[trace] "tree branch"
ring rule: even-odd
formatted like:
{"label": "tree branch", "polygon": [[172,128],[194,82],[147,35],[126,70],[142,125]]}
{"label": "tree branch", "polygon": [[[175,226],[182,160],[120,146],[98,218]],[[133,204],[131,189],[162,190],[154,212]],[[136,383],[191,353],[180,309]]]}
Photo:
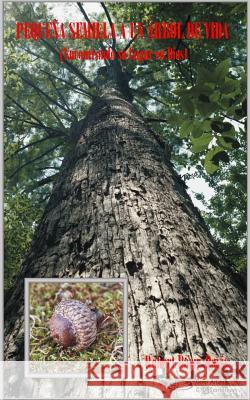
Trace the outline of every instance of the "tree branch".
{"label": "tree branch", "polygon": [[41,143],[47,140],[51,140],[51,137],[48,136],[43,138],[30,143],[16,150],[11,156],[4,159],[4,161],[8,161],[9,159],[13,157],[17,154],[30,147],[35,145],[39,143]]}
{"label": "tree branch", "polygon": [[123,52],[127,51],[132,44],[135,40],[139,34],[138,32],[129,42],[125,47],[123,50]]}
{"label": "tree branch", "polygon": [[95,96],[91,93],[81,88],[78,88],[79,85],[74,85],[69,82],[68,81],[56,76],[45,70],[41,69],[39,70],[45,73],[53,78],[57,79],[62,82],[66,84],[73,89],[77,88],[78,91],[81,92],[90,98],[94,98]]}
{"label": "tree branch", "polygon": [[[54,65],[54,61],[48,60],[50,59],[44,59],[46,58],[42,57],[29,49],[24,47],[21,47],[23,50],[30,54],[47,62],[49,62]],[[51,74],[44,70],[40,69],[40,71],[42,71],[49,75],[50,75],[55,78],[67,84],[73,88],[75,87],[72,85],[67,81],[61,78],[57,77],[52,74]],[[95,96],[91,94],[91,93],[79,88],[77,89],[82,92],[82,93],[87,95],[87,96],[91,98]],[[73,72],[71,71],[70,71],[71,73]]]}
{"label": "tree branch", "polygon": [[59,165],[58,167],[54,166],[45,166],[47,167],[38,168],[34,168],[39,171],[40,171],[48,169],[51,170],[52,169],[56,170],[60,170],[60,169]]}
{"label": "tree branch", "polygon": [[223,113],[221,113],[222,116],[236,122],[240,124],[245,125],[244,122],[242,122],[234,118],[230,117]]}
{"label": "tree branch", "polygon": [[[72,73],[73,73],[81,78],[81,80],[85,83],[90,87],[94,87],[95,86],[94,83],[84,76],[78,68],[67,60],[64,60],[64,64],[67,69]],[[59,60],[59,53],[49,42],[44,39],[41,39],[41,42],[55,54],[56,54],[58,58]],[[31,12],[32,10],[34,20],[36,20],[37,19],[34,11],[31,4]],[[20,11],[17,5],[15,4],[13,4],[18,14],[19,14]]]}
{"label": "tree branch", "polygon": [[140,100],[139,99],[137,96],[133,98],[136,100],[135,101],[143,108],[148,112],[148,113],[153,115],[152,111],[150,111],[144,103]]}
{"label": "tree branch", "polygon": [[[64,132],[65,128],[65,127],[59,117],[55,112],[45,100],[41,95],[41,99],[42,101],[48,109],[58,122],[61,127],[63,130]],[[70,122],[72,122],[71,119]]]}
{"label": "tree branch", "polygon": [[35,182],[33,185],[28,186],[28,188],[29,190],[33,190],[46,184],[53,182],[58,175],[60,173],[55,173],[55,174],[40,180],[40,181]]}
{"label": "tree branch", "polygon": [[36,53],[25,47],[22,47],[21,45],[21,49],[25,51],[29,54],[35,56],[36,58],[40,58],[42,60],[46,61],[46,63],[49,62],[53,64],[54,64],[54,61],[52,61],[43,57],[39,54]]}
{"label": "tree branch", "polygon": [[61,100],[65,105],[68,110],[69,113],[73,116],[75,120],[77,120],[77,116],[75,114],[69,107],[66,101],[60,91],[56,86],[55,82],[49,77],[49,79],[56,92],[60,98]]}
{"label": "tree branch", "polygon": [[[93,82],[91,81],[80,72],[78,68],[67,60],[64,60],[64,64],[68,70],[78,76],[83,82],[87,84],[88,88],[89,86],[90,88],[95,86]],[[59,60],[59,53],[49,42],[44,39],[41,39],[42,42],[44,42],[45,46],[49,48],[53,53],[57,55],[57,56]]]}
{"label": "tree branch", "polygon": [[[175,50],[177,51],[179,48],[181,44],[188,49],[189,52],[189,46],[184,43],[182,37],[186,29],[188,23],[191,19],[191,15],[188,15],[187,19],[181,31],[181,36],[178,42]],[[194,85],[193,74],[191,60],[189,56],[189,70],[191,81],[192,86]],[[180,63],[177,59],[177,65],[180,72],[184,78],[186,78],[182,71],[182,69],[180,65]],[[185,66],[184,67],[185,69]]]}
{"label": "tree branch", "polygon": [[[55,128],[51,128],[46,126],[36,117],[28,111],[22,107],[19,103],[15,101],[12,97],[7,94],[5,95],[13,102],[17,105],[17,107],[21,109],[21,111],[22,111],[28,115],[33,119],[39,123],[37,124],[33,122],[22,119],[23,122],[27,123],[36,127],[45,129],[46,132],[51,133],[58,133],[63,136],[65,136],[65,134],[61,131]],[[15,120],[16,118],[5,115],[8,118]]]}
{"label": "tree branch", "polygon": [[[112,33],[112,28],[113,24],[111,18],[111,17],[108,10],[103,2],[101,2],[101,5],[103,8],[109,23],[111,31]],[[116,39],[117,38],[113,37],[112,44],[112,51],[113,49],[116,53]]]}
{"label": "tree branch", "polygon": [[44,103],[45,103],[49,110],[56,119],[61,127],[64,129],[62,130],[65,130],[65,126],[63,124],[61,120],[57,114],[55,112],[50,106],[50,105],[46,103],[44,99],[43,98]]}
{"label": "tree branch", "polygon": [[19,103],[6,93],[6,97],[8,97],[13,103],[17,105],[17,107],[21,109],[22,111],[28,115],[33,119],[38,122],[39,125],[46,129],[47,127],[36,117],[31,113],[21,106]]}
{"label": "tree branch", "polygon": [[[77,4],[81,12],[88,23],[89,23],[92,30],[93,32],[93,26],[91,22],[88,17],[88,16],[83,7],[81,3],[79,2],[77,2]],[[102,41],[99,41],[101,49],[104,51],[106,51],[106,49]]]}
{"label": "tree branch", "polygon": [[[161,100],[156,97],[155,97],[149,93],[145,91],[138,89],[135,92],[135,94],[136,96],[140,94],[140,93],[143,94],[144,94],[155,101],[159,102],[159,103],[163,104],[163,105],[168,107],[168,104],[167,104]],[[134,90],[133,91],[134,93]]]}
{"label": "tree branch", "polygon": [[70,110],[69,110],[55,100],[41,89],[39,87],[29,80],[20,75],[16,73],[13,73],[18,76],[25,82],[39,93],[43,95],[45,97],[51,102],[53,103],[64,111],[68,113],[74,117],[75,119],[75,117],[74,113]]}
{"label": "tree branch", "polygon": [[53,151],[60,146],[61,146],[61,144],[57,144],[39,156],[31,160],[30,160],[23,164],[11,174],[8,178],[8,179],[12,179],[16,174],[20,172],[20,170],[29,165],[37,160],[41,159],[42,158]]}
{"label": "tree branch", "polygon": [[164,119],[150,118],[146,118],[145,121],[148,122],[163,122],[165,123],[170,122],[168,120]]}
{"label": "tree branch", "polygon": [[184,32],[185,32],[188,22],[191,20],[191,15],[188,15],[187,19],[181,31],[181,35],[180,40],[179,38],[176,48],[177,51],[179,49],[180,45],[183,41],[182,37]]}

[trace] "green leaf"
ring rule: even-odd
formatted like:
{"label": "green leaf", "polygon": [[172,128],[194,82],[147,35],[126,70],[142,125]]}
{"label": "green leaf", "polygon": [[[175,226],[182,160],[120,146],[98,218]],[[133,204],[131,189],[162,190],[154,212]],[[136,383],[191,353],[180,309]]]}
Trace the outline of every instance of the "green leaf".
{"label": "green leaf", "polygon": [[211,122],[211,128],[216,132],[222,132],[223,130],[223,122],[221,121],[217,121],[215,120]]}
{"label": "green leaf", "polygon": [[210,101],[213,102],[217,102],[220,98],[220,92],[216,91],[214,91],[209,97]]}
{"label": "green leaf", "polygon": [[236,108],[235,110],[235,114],[237,118],[243,118],[244,116],[244,114],[242,110],[242,106],[241,108]]}
{"label": "green leaf", "polygon": [[189,93],[188,89],[177,89],[172,92],[178,96],[183,96],[187,95],[188,91]]}
{"label": "green leaf", "polygon": [[192,132],[192,136],[193,138],[197,138],[201,136],[202,136],[203,132],[202,130],[197,128],[198,129],[194,129]]}
{"label": "green leaf", "polygon": [[181,101],[181,105],[183,110],[184,111],[190,114],[190,115],[194,115],[195,109],[193,103],[189,98],[185,97],[183,97]]}
{"label": "green leaf", "polygon": [[198,112],[204,117],[211,115],[212,113],[216,111],[218,106],[214,103],[207,103],[202,101],[198,101],[196,105]]}
{"label": "green leaf", "polygon": [[217,120],[213,121],[212,120],[211,126],[214,131],[220,133],[225,132],[229,132],[233,127],[229,122],[215,121]]}
{"label": "green leaf", "polygon": [[230,131],[223,132],[220,134],[224,137],[234,138],[236,133],[234,127],[233,126],[230,130]]}
{"label": "green leaf", "polygon": [[193,138],[197,138],[201,136],[203,134],[204,130],[204,125],[203,121],[194,121],[191,128],[191,134]]}
{"label": "green leaf", "polygon": [[209,95],[213,93],[214,93],[215,85],[212,83],[208,83],[200,82],[200,83],[193,87],[190,91],[191,94],[197,97],[201,94]]}
{"label": "green leaf", "polygon": [[247,114],[247,99],[245,99],[242,104],[242,112],[245,117]]}
{"label": "green leaf", "polygon": [[219,83],[223,83],[227,74],[228,74],[230,66],[230,59],[227,59],[219,63],[215,69],[214,73],[214,77]]}
{"label": "green leaf", "polygon": [[199,101],[207,103],[210,103],[209,97],[205,94],[200,94],[198,100],[199,98]]}
{"label": "green leaf", "polygon": [[181,124],[183,122],[184,116],[179,113],[178,114],[172,113],[168,116],[168,120],[170,124],[172,124],[176,126],[177,124],[177,126]]}
{"label": "green leaf", "polygon": [[204,81],[207,82],[205,81],[210,81],[211,79],[211,71],[210,71],[204,67],[202,66],[198,66],[197,71],[197,81],[203,83]]}
{"label": "green leaf", "polygon": [[216,146],[207,153],[205,158],[204,165],[205,168],[208,174],[213,174],[218,170],[220,161],[228,163],[229,162],[229,158],[223,147],[217,146]]}
{"label": "green leaf", "polygon": [[232,150],[231,149],[233,148],[232,143],[229,139],[231,139],[233,141],[235,140],[231,138],[218,137],[217,140],[218,145],[226,149]]}
{"label": "green leaf", "polygon": [[212,160],[215,164],[217,164],[221,161],[227,163],[229,162],[229,157],[226,151],[220,151],[218,152],[214,155],[214,156]]}
{"label": "green leaf", "polygon": [[213,160],[214,156],[218,153],[222,151],[224,151],[224,149],[218,146],[214,147],[206,154],[206,156],[205,160],[209,161]]}
{"label": "green leaf", "polygon": [[223,128],[222,132],[229,132],[232,128],[234,129],[232,124],[228,122],[224,122],[223,124]]}
{"label": "green leaf", "polygon": [[204,166],[207,173],[210,175],[214,174],[218,169],[219,167],[220,166],[215,164],[211,161],[207,161],[205,160]]}
{"label": "green leaf", "polygon": [[197,153],[206,150],[209,144],[213,138],[213,135],[210,133],[208,133],[203,135],[198,138],[196,138],[192,139],[193,146],[192,144],[191,150],[193,153]]}
{"label": "green leaf", "polygon": [[223,108],[224,109],[228,109],[230,105],[230,101],[229,99],[224,97],[223,95],[221,100],[220,103]]}
{"label": "green leaf", "polygon": [[193,123],[193,121],[187,120],[186,121],[185,120],[181,126],[180,131],[180,137],[183,138],[187,138],[189,135],[191,131],[191,127]]}
{"label": "green leaf", "polygon": [[240,82],[236,80],[230,78],[226,78],[225,81],[225,82],[221,87],[221,91],[226,94],[229,93],[233,92],[239,88]]}
{"label": "green leaf", "polygon": [[204,132],[208,130],[210,131],[211,129],[211,121],[210,119],[206,119],[202,121],[202,125]]}

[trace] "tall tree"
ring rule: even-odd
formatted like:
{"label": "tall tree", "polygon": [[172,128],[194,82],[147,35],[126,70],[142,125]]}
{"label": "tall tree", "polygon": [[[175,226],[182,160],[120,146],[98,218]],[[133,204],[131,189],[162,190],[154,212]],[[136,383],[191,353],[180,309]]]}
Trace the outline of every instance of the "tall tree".
{"label": "tall tree", "polygon": [[[179,353],[203,357],[207,354],[214,356],[224,355],[229,359],[243,359],[247,357],[246,342],[246,298],[240,277],[219,252],[200,215],[187,194],[185,186],[171,164],[165,142],[160,135],[154,132],[133,105],[133,94],[127,73],[119,61],[115,60],[100,68],[94,83],[83,75],[82,82],[89,87],[86,91],[93,100],[86,117],[73,123],[67,135],[71,144],[58,173],[55,178],[53,190],[35,235],[31,248],[15,283],[6,296],[6,359],[23,359],[23,282],[26,277],[127,277],[129,290],[129,359],[141,359],[148,354],[155,355],[163,351],[170,355]],[[72,63],[67,67],[80,77],[81,73]],[[57,49],[48,43],[44,44],[56,53]],[[62,131],[53,129],[53,135]],[[39,119],[36,124],[45,124]]]}

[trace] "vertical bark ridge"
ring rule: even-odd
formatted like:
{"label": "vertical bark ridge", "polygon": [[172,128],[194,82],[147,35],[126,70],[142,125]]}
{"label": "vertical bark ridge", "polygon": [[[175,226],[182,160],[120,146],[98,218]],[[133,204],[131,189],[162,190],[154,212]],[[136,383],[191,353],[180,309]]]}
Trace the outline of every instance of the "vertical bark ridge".
{"label": "vertical bark ridge", "polygon": [[170,355],[179,353],[193,356],[205,357],[206,353],[215,356],[225,355],[229,359],[243,359],[247,358],[246,341],[246,306],[245,295],[231,267],[225,263],[216,248],[198,212],[192,204],[184,185],[171,166],[163,144],[135,111],[132,105],[116,89],[106,88],[90,109],[84,129],[75,147],[65,159],[29,254],[6,306],[6,358],[22,358],[23,306],[17,311],[12,305],[23,296],[22,277],[127,277],[129,290],[129,359],[142,359],[147,355],[155,356],[163,351]]}

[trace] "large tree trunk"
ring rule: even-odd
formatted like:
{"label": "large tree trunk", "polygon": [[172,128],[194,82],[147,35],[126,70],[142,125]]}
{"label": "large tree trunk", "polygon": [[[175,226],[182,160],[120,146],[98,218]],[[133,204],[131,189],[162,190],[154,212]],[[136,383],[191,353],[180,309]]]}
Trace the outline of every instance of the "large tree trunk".
{"label": "large tree trunk", "polygon": [[245,294],[235,273],[218,252],[198,212],[193,205],[182,182],[172,168],[162,142],[150,129],[134,109],[131,103],[119,90],[106,86],[91,107],[75,147],[64,161],[58,178],[21,274],[6,300],[6,359],[23,359],[23,305],[16,307],[23,301],[23,277],[127,277],[129,290],[129,359],[142,359],[146,355],[156,355],[163,351],[169,355],[180,353],[194,357],[209,354],[213,356],[225,356],[229,359],[247,359],[246,338],[246,307]]}

